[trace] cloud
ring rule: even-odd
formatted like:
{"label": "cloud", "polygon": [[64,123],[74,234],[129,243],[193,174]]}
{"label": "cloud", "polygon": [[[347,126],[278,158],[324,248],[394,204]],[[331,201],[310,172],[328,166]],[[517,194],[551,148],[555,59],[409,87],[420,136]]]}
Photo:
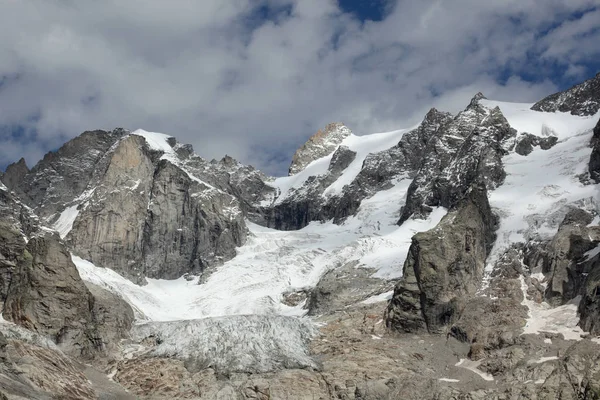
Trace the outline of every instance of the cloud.
{"label": "cloud", "polygon": [[[468,0],[421,2],[398,1],[382,22],[362,21],[340,9],[334,0],[171,0],[72,1],[68,0],[2,0],[0,20],[0,131],[0,166],[25,156],[30,164],[65,140],[89,129],[140,128],[173,134],[182,142],[191,143],[199,154],[208,158],[230,155],[272,173],[284,173],[295,148],[320,127],[331,121],[343,121],[358,134],[397,129],[417,122],[431,105],[454,112],[463,108],[474,93],[481,91],[490,98],[532,102],[557,89],[556,64],[565,76],[577,79],[594,74],[586,66],[599,56],[598,0],[509,0],[497,3]],[[30,134],[14,135],[14,127],[24,127]]]}

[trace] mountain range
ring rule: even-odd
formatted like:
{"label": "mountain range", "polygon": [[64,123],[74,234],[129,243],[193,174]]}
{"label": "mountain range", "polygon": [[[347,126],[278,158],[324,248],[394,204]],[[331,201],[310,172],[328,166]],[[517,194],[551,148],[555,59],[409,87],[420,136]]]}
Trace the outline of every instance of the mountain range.
{"label": "mountain range", "polygon": [[23,158],[7,167],[0,180],[0,399],[173,399],[600,399],[600,73],[585,82],[531,104],[493,101],[479,93],[456,115],[431,108],[418,125],[396,131],[358,136],[342,123],[331,123],[316,133],[293,155],[288,176],[274,178],[229,157],[208,161],[170,135],[142,130],[86,131],[29,168]]}

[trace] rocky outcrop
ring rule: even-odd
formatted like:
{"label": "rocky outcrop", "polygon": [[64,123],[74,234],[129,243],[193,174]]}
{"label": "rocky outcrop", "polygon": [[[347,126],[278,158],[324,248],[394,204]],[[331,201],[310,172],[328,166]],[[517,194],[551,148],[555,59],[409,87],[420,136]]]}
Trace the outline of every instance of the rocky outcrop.
{"label": "rocky outcrop", "polygon": [[513,248],[509,248],[496,263],[490,278],[489,285],[484,293],[468,300],[460,317],[452,326],[449,335],[470,345],[469,358],[473,360],[484,359],[491,351],[513,345],[517,342],[528,315],[528,308],[522,304],[524,298],[521,279],[529,280],[529,277],[523,278],[526,273],[522,266],[523,250],[522,246],[518,245]]}
{"label": "rocky outcrop", "polygon": [[450,114],[431,109],[418,128],[404,134],[397,145],[386,150],[370,154],[366,157],[356,178],[338,194],[323,195],[331,184],[335,182],[354,159],[353,151],[341,145],[333,155],[327,173],[323,175],[309,177],[301,188],[296,190],[283,200],[263,209],[261,213],[264,217],[264,224],[275,229],[288,230],[301,229],[312,221],[322,221],[331,220],[335,223],[341,223],[348,217],[355,214],[363,199],[370,197],[379,191],[391,188],[397,179],[415,176],[419,168],[428,142],[435,133],[452,119]]}
{"label": "rocky outcrop", "polygon": [[91,295],[89,304],[91,313],[91,327],[97,334],[97,338],[102,341],[100,348],[104,354],[114,354],[121,339],[128,338],[134,319],[134,313],[131,306],[121,297],[109,291],[85,281],[85,285]]}
{"label": "rocky outcrop", "polygon": [[8,165],[6,169],[5,173],[1,178],[2,182],[10,189],[18,189],[25,176],[29,173],[29,169],[23,157],[18,162]]}
{"label": "rocky outcrop", "polygon": [[[21,199],[29,206],[33,208],[40,217],[46,218],[61,210],[64,204],[70,202],[75,198],[83,193],[96,169],[97,165],[113,144],[127,132],[122,129],[116,129],[112,131],[87,131],[68,142],[55,152],[50,152],[11,188],[22,195]],[[23,172],[22,165],[19,170]]]}
{"label": "rocky outcrop", "polygon": [[394,330],[410,332],[424,330],[434,333],[443,332],[458,320],[469,298],[475,294],[482,278],[487,256],[495,239],[496,217],[492,214],[488,201],[485,186],[481,183],[471,187],[453,210],[449,212],[435,228],[429,231],[416,234],[413,238],[403,269],[403,277],[396,286],[393,297],[388,306],[386,324]]}
{"label": "rocky outcrop", "polygon": [[154,166],[150,153],[143,137],[132,135],[120,141],[110,158],[107,168],[89,201],[80,211],[67,238],[68,242],[74,253],[101,266],[108,267],[135,281],[140,282],[144,280],[143,256],[142,252],[143,244],[144,227],[152,185]]}
{"label": "rocky outcrop", "polygon": [[[67,238],[69,244],[75,253],[99,266],[108,267],[137,283],[145,283],[145,277],[175,279],[186,273],[200,273],[210,266],[231,258],[235,255],[235,248],[244,243],[247,234],[240,205],[236,198],[191,175],[171,160],[161,159],[163,153],[150,148],[142,136],[131,135],[120,140],[107,159],[106,171],[100,176],[93,192],[85,203],[79,206],[79,213]],[[182,150],[175,144],[177,150]]]}
{"label": "rocky outcrop", "polygon": [[303,170],[310,163],[320,158],[331,154],[342,141],[353,133],[346,126],[339,122],[329,124],[322,130],[317,131],[304,145],[297,150],[292,159],[292,162],[289,168],[289,175],[295,174]]}
{"label": "rocky outcrop", "polygon": [[179,168],[167,161],[161,161],[156,168],[152,185],[151,198],[145,223],[142,252],[144,259],[144,275],[152,278],[175,279],[186,273],[200,274],[208,267],[220,261],[235,257],[235,248],[243,244],[247,235],[243,216],[238,203],[234,197],[193,180]]}
{"label": "rocky outcrop", "polygon": [[585,281],[582,292],[582,297],[579,304],[578,310],[580,317],[580,325],[582,329],[595,335],[600,335],[600,257],[596,256]]}
{"label": "rocky outcrop", "polygon": [[590,266],[585,253],[595,248],[600,240],[600,226],[588,226],[592,221],[593,217],[586,211],[579,209],[572,209],[565,217],[556,234],[547,247],[547,253],[544,259],[544,270],[548,275],[548,283],[545,295],[546,300],[553,305],[561,305],[575,298],[581,293],[586,277],[589,273]]}
{"label": "rocky outcrop", "polygon": [[34,340],[24,338],[21,333],[12,331],[7,337],[0,331],[0,399],[90,399],[97,399],[97,396],[90,382],[79,368],[77,363],[68,358],[58,349],[38,343]]}
{"label": "rocky outcrop", "polygon": [[4,302],[6,298],[11,280],[17,265],[18,260],[25,248],[25,241],[21,232],[17,231],[12,224],[10,224],[4,221],[0,221],[0,302]]}
{"label": "rocky outcrop", "polygon": [[525,156],[529,155],[533,151],[534,147],[539,147],[543,150],[547,150],[551,148],[558,142],[558,138],[555,136],[541,137],[531,134],[527,133],[523,133],[517,138],[517,142],[515,148],[515,152],[520,155]]}
{"label": "rocky outcrop", "polygon": [[592,151],[589,162],[588,167],[590,176],[596,183],[600,183],[600,119],[593,130],[593,135],[591,143],[592,147]]}
{"label": "rocky outcrop", "polygon": [[[130,307],[121,303],[119,307],[115,307],[116,301],[108,301],[104,295],[96,298],[91,294],[82,281],[68,252],[55,236],[49,234],[43,237],[37,237],[30,240],[18,262],[18,266],[12,278],[3,311],[4,318],[28,329],[48,336],[54,340],[65,353],[77,357],[90,358],[106,350],[107,338],[103,338],[99,329],[99,324],[104,324],[101,331],[110,332],[109,337],[114,338],[121,336],[131,327],[133,313]],[[108,312],[114,313],[113,317],[107,317]],[[116,315],[123,311],[126,315]],[[111,324],[111,318],[117,323]]]}
{"label": "rocky outcrop", "polygon": [[372,277],[375,271],[367,268],[359,267],[357,262],[350,262],[328,272],[321,278],[316,286],[310,291],[307,304],[308,314],[312,316],[323,314],[329,314],[342,311],[353,305],[361,302],[375,294],[383,293],[392,290],[392,284],[383,279]]}
{"label": "rocky outcrop", "polygon": [[600,72],[594,77],[580,84],[576,85],[565,91],[553,94],[532,105],[532,110],[547,112],[568,112],[573,115],[586,116],[590,116],[596,114],[600,108]]}
{"label": "rocky outcrop", "polygon": [[465,110],[457,115],[451,122],[442,126],[428,143],[420,169],[409,187],[406,202],[401,211],[399,225],[412,216],[419,217],[431,207],[440,206],[452,208],[474,182],[481,180],[486,186],[487,190],[492,190],[501,184],[505,177],[502,158],[512,146],[517,132],[510,126],[498,107],[491,110],[478,103],[481,96],[476,96]]}

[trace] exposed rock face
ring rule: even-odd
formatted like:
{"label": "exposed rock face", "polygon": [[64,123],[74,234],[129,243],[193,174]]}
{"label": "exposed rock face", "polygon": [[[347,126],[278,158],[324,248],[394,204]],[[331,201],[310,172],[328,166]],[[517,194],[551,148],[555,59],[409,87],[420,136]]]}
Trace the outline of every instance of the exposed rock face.
{"label": "exposed rock face", "polygon": [[287,230],[296,230],[302,228],[312,221],[323,221],[333,219],[334,223],[340,223],[347,217],[355,214],[363,200],[382,190],[391,188],[395,179],[414,176],[420,167],[427,143],[438,130],[452,119],[450,114],[431,109],[418,128],[403,135],[398,144],[386,150],[370,154],[366,157],[356,178],[342,190],[341,194],[323,196],[330,185],[338,179],[355,157],[350,149],[341,147],[333,154],[327,174],[308,178],[303,187],[295,191],[286,199],[262,210],[265,225],[276,229]]}
{"label": "exposed rock face", "polygon": [[492,214],[487,198],[487,194],[484,184],[479,184],[471,187],[453,211],[449,212],[435,228],[429,231],[416,234],[413,238],[409,253],[403,269],[403,277],[397,285],[387,310],[387,325],[394,330],[411,332],[425,329],[432,333],[441,333],[459,318],[469,297],[474,295],[482,278],[487,256],[495,239],[496,218]]}
{"label": "exposed rock face", "polygon": [[75,253],[101,266],[106,266],[135,281],[143,281],[144,273],[142,252],[144,228],[154,171],[151,155],[142,137],[131,135],[120,142],[112,154],[105,173],[87,205],[83,206],[68,236],[69,243]]}
{"label": "exposed rock face", "polygon": [[110,309],[112,313],[120,310],[102,298],[98,298],[98,303],[83,283],[67,251],[56,236],[48,235],[31,239],[18,262],[18,267],[12,278],[3,311],[4,318],[33,331],[48,335],[68,354],[78,357],[93,357],[96,352],[105,350],[105,340],[101,337],[98,327],[98,323],[106,323],[103,327],[104,332],[111,331],[111,337],[119,336],[130,329],[134,314],[129,306],[121,304],[120,309],[128,315],[113,317],[120,322],[114,326],[110,324],[103,310]]}
{"label": "exposed rock face", "polygon": [[584,254],[595,247],[600,240],[600,227],[596,226],[589,227],[587,226],[593,219],[592,215],[581,209],[574,209],[566,215],[556,234],[550,243],[544,261],[544,271],[548,272],[549,280],[545,295],[546,299],[553,305],[561,305],[578,296],[584,286],[585,276],[589,273],[590,266],[585,259]]}
{"label": "exposed rock face", "polygon": [[510,249],[497,261],[491,278],[489,286],[484,296],[476,296],[468,301],[460,318],[451,328],[450,335],[463,342],[469,343],[470,347],[469,358],[476,360],[483,358],[491,351],[512,345],[517,342],[528,315],[528,308],[522,305],[523,299],[521,280],[525,272],[522,267],[523,250],[520,245]]}
{"label": "exposed rock face", "polygon": [[591,178],[597,183],[600,183],[600,119],[593,131],[593,135],[592,139],[591,144],[593,148],[589,163],[589,170]]}
{"label": "exposed rock face", "polygon": [[0,302],[4,302],[6,298],[11,280],[14,272],[17,266],[18,259],[25,248],[25,242],[22,234],[15,229],[13,225],[3,221],[0,221]]}
{"label": "exposed rock face", "polygon": [[54,399],[58,398],[65,399],[96,399],[97,397],[92,385],[75,363],[56,348],[46,346],[33,340],[25,339],[18,334],[5,337],[0,331],[0,394],[0,399]]}
{"label": "exposed rock face", "polygon": [[600,72],[596,76],[563,92],[553,94],[536,103],[532,106],[532,110],[548,112],[569,112],[574,115],[587,116],[596,114],[600,108]]}
{"label": "exposed rock face", "polygon": [[515,153],[525,156],[529,155],[535,147],[539,146],[542,150],[547,150],[551,148],[558,142],[558,138],[554,136],[545,137],[541,137],[527,133],[525,133],[520,135],[517,139],[517,143],[515,147]]}
{"label": "exposed rock face", "polygon": [[1,178],[2,180],[9,189],[17,189],[21,183],[24,177],[29,173],[29,169],[23,157],[18,162],[11,164],[7,166],[5,174]]}
{"label": "exposed rock face", "polygon": [[[79,206],[79,213],[67,238],[74,252],[100,266],[109,267],[135,282],[144,283],[145,277],[175,279],[189,272],[200,273],[210,266],[231,258],[235,255],[235,247],[244,243],[247,234],[240,205],[236,198],[190,175],[171,160],[160,159],[162,154],[148,147],[144,138],[137,135],[130,135],[120,140],[103,161],[106,165],[88,200]],[[180,153],[183,148],[175,147]]]}
{"label": "exposed rock face", "polygon": [[102,351],[109,354],[113,353],[121,339],[129,337],[129,333],[132,327],[134,319],[134,314],[130,305],[122,298],[117,295],[86,281],[85,285],[91,294],[90,303],[92,318],[92,325],[102,342],[101,347]]}
{"label": "exposed rock face", "polygon": [[331,123],[326,126],[324,130],[320,130],[312,136],[309,139],[304,145],[297,150],[293,157],[289,170],[289,175],[297,174],[313,161],[332,153],[335,149],[344,139],[353,133],[341,123]]}
{"label": "exposed rock face", "polygon": [[246,236],[246,229],[241,210],[235,198],[222,192],[211,189],[190,179],[184,172],[169,162],[161,161],[155,172],[144,235],[143,252],[146,277],[174,279],[188,272],[199,274],[207,267],[220,260],[226,260],[235,256],[235,248],[243,244]]}
{"label": "exposed rock face", "polygon": [[[45,218],[60,210],[62,206],[81,194],[85,189],[95,170],[96,165],[113,144],[127,132],[122,129],[116,129],[110,132],[104,131],[88,131],[68,142],[55,152],[50,152],[20,180],[11,188],[23,194],[22,199],[28,205],[33,208],[40,217]],[[21,165],[20,170],[24,170]]]}
{"label": "exposed rock face", "polygon": [[351,262],[334,269],[326,273],[320,280],[316,287],[310,291],[310,295],[308,299],[308,314],[313,316],[323,314],[329,314],[345,310],[352,305],[358,303],[376,293],[377,294],[392,290],[392,284],[384,280],[373,277],[374,271],[366,268],[357,267],[356,262]]}
{"label": "exposed rock face", "polygon": [[402,209],[399,225],[414,215],[418,217],[426,210],[434,206],[453,207],[471,185],[478,180],[484,182],[488,190],[494,189],[503,182],[505,175],[501,159],[513,145],[516,132],[508,123],[498,107],[490,111],[478,103],[481,96],[475,96],[466,110],[460,113],[450,122],[442,126],[428,143],[420,170],[409,187],[406,203]]}
{"label": "exposed rock face", "polygon": [[592,261],[593,264],[584,284],[582,292],[582,298],[579,305],[578,311],[580,315],[580,325],[583,330],[596,335],[600,335],[600,257],[596,256],[595,260]]}

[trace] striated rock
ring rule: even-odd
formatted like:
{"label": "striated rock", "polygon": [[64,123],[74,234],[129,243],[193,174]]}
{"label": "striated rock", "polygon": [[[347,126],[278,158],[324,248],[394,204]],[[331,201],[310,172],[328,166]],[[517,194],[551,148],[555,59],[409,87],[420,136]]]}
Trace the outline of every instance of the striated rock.
{"label": "striated rock", "polygon": [[57,349],[40,345],[28,340],[20,338],[6,337],[0,332],[0,389],[0,399],[91,399],[98,399],[91,383],[74,362]]}
{"label": "striated rock", "polygon": [[547,150],[551,148],[558,142],[558,138],[554,136],[544,137],[540,137],[532,134],[526,133],[522,133],[517,139],[517,143],[515,147],[515,152],[520,155],[527,156],[533,151],[534,147],[539,146],[542,150]]}
{"label": "striated rock", "polygon": [[25,241],[21,233],[16,230],[13,225],[0,220],[0,302],[4,302],[6,298],[11,280],[17,265],[18,259],[25,249]]}
{"label": "striated rock", "polygon": [[331,123],[326,126],[324,130],[320,130],[309,138],[307,142],[297,150],[292,159],[292,162],[289,168],[289,175],[295,174],[303,170],[310,163],[320,158],[331,154],[342,141],[353,133],[346,126],[341,123]]}
{"label": "striated rock", "polygon": [[339,146],[337,150],[333,154],[332,158],[329,165],[329,171],[332,175],[339,176],[354,160],[356,156],[356,152],[352,151],[346,146]]}
{"label": "striated rock", "polygon": [[[107,301],[109,295],[105,294],[96,298],[91,294],[82,281],[67,251],[55,236],[49,234],[43,237],[37,237],[30,240],[18,262],[18,267],[12,278],[3,311],[4,318],[28,329],[49,336],[65,353],[77,357],[92,358],[99,352],[107,350],[106,345],[108,339],[120,339],[131,326],[133,318],[133,312],[130,307],[122,302],[116,307],[117,301]],[[109,336],[102,338],[101,331]],[[125,311],[125,315],[118,314]],[[98,330],[101,323],[102,329]]]}
{"label": "striated rock", "polygon": [[143,256],[143,239],[145,222],[154,172],[154,167],[150,152],[143,137],[131,135],[120,141],[110,156],[108,166],[90,200],[80,211],[67,238],[68,242],[74,253],[100,266],[109,267],[119,273],[135,282],[143,282],[144,277]]}
{"label": "striated rock", "polygon": [[474,295],[483,275],[485,261],[495,239],[496,219],[492,213],[487,198],[487,192],[483,183],[471,187],[454,209],[448,213],[434,229],[417,234],[413,237],[408,256],[403,268],[403,277],[394,290],[394,295],[388,306],[386,324],[394,330],[411,332],[425,329],[432,333],[441,333],[459,318],[468,299]]}
{"label": "striated rock", "polygon": [[600,108],[600,72],[594,77],[580,84],[576,85],[565,91],[553,94],[534,104],[531,109],[536,111],[551,112],[568,112],[573,115],[586,116],[590,116],[596,114]]}

